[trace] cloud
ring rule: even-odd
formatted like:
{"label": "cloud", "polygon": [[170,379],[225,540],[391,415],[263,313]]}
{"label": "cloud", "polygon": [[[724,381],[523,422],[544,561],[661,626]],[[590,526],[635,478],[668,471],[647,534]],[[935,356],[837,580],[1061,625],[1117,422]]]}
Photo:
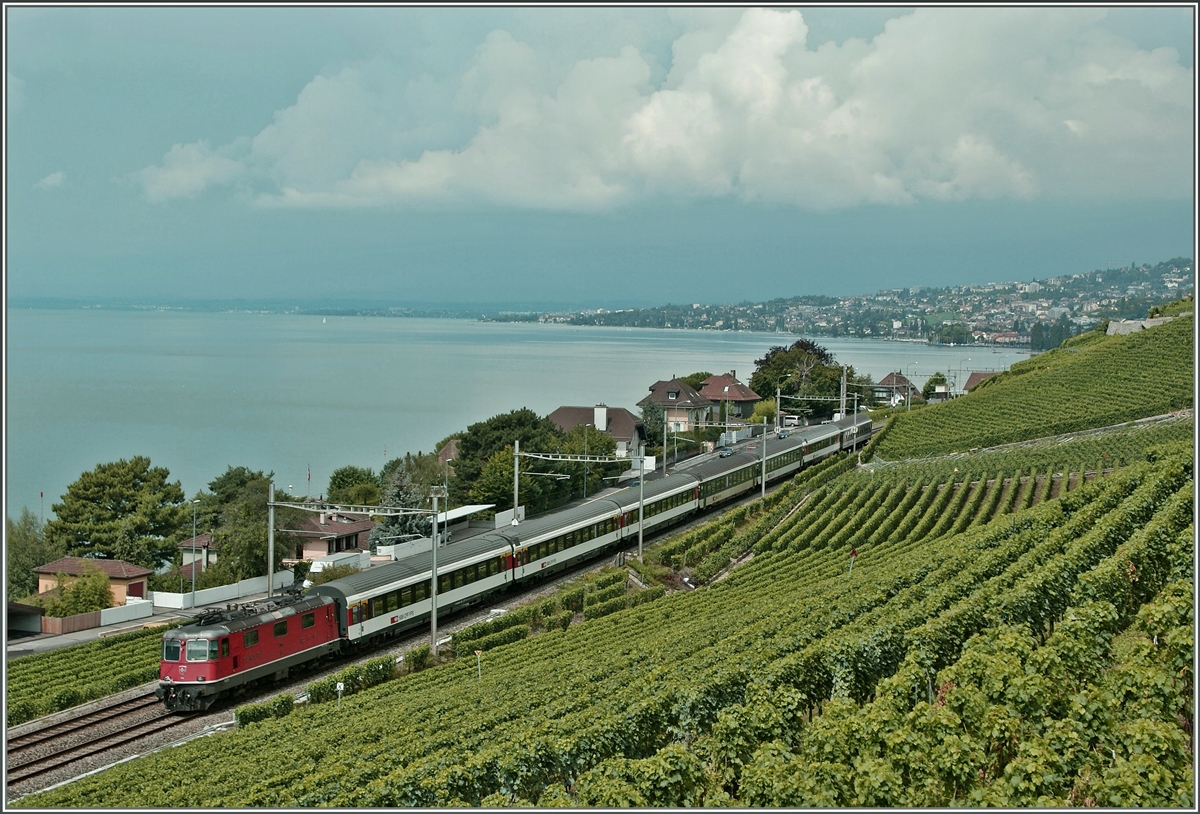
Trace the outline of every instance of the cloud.
{"label": "cloud", "polygon": [[244,156],[231,149],[213,152],[203,143],[173,147],[161,164],[138,173],[148,198],[160,201],[244,177],[253,179],[260,205],[303,207],[484,202],[526,208],[596,210],[650,198],[730,197],[822,209],[931,200],[1018,198],[1114,199],[1190,195],[1194,106],[1191,69],[1182,67],[1173,49],[1143,50],[1103,29],[1104,10],[1077,8],[924,8],[891,19],[874,39],[812,44],[802,12],[767,9],[682,11],[672,16],[671,63],[664,73],[644,32],[599,55],[563,61],[562,52],[499,29],[487,34],[458,78],[407,77],[393,65],[372,59],[315,78],[252,139]]}
{"label": "cloud", "polygon": [[175,144],[164,157],[161,166],[151,166],[131,174],[130,179],[141,185],[146,198],[153,203],[161,203],[178,197],[194,197],[213,184],[229,184],[243,174],[244,168],[241,163],[213,152],[204,140],[189,144]]}
{"label": "cloud", "polygon": [[38,181],[35,185],[36,188],[49,189],[60,187],[65,182],[65,173],[62,171],[56,171]]}

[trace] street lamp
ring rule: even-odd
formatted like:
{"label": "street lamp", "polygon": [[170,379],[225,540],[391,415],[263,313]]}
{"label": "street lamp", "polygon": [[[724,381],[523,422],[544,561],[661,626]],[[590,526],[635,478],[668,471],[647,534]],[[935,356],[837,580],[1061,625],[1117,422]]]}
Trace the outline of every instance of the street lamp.
{"label": "street lamp", "polygon": [[191,562],[192,568],[191,574],[192,582],[192,608],[194,609],[196,602],[196,594],[195,579],[197,558],[196,553],[196,505],[200,502],[198,498],[192,501],[193,507],[193,525],[192,552],[193,558]]}

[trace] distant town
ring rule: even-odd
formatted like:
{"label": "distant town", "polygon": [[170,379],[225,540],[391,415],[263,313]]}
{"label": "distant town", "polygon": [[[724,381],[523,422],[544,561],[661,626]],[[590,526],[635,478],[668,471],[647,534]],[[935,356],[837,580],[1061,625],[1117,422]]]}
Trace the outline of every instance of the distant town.
{"label": "distant town", "polygon": [[1190,296],[1194,289],[1194,265],[1192,259],[1176,258],[1153,265],[1136,264],[1027,282],[994,282],[938,288],[921,286],[880,290],[873,294],[836,297],[809,295],[734,304],[682,303],[646,308],[553,308],[443,304],[436,306],[368,304],[350,300],[303,303],[292,300],[191,300],[181,303],[152,303],[117,300],[89,301],[59,298],[9,298],[8,307],[265,313],[324,316],[405,317],[473,319],[488,321],[729,331],[755,331],[838,337],[845,336],[956,345],[981,344],[1029,347],[1036,351],[1058,346],[1064,338],[1089,330],[1103,320],[1145,318],[1151,305]]}
{"label": "distant town", "polygon": [[883,289],[873,294],[841,297],[802,296],[765,302],[718,305],[692,303],[644,309],[600,310],[573,313],[507,314],[500,319],[591,325],[782,332],[811,335],[867,337],[951,344],[993,344],[1019,346],[1057,346],[1063,337],[1094,328],[1101,320],[1144,318],[1152,304],[1189,295],[1194,289],[1193,260],[1178,258],[1154,265],[1134,265],[1027,282],[993,283],[936,288],[922,287]]}

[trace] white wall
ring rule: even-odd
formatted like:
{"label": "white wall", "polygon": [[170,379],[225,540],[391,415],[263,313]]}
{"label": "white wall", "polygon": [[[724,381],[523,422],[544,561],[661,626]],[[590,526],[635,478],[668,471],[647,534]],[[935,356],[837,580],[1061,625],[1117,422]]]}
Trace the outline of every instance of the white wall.
{"label": "white wall", "polygon": [[103,626],[150,617],[153,612],[154,603],[150,600],[127,596],[125,605],[101,610],[101,626]]}
{"label": "white wall", "polygon": [[[253,594],[266,592],[267,581],[265,575],[234,584],[196,591],[194,604],[191,591],[180,594],[158,591],[152,592],[151,598],[154,606],[180,609],[184,609],[234,600]],[[292,571],[286,569],[275,573],[273,586],[277,589],[291,585],[293,581]]]}

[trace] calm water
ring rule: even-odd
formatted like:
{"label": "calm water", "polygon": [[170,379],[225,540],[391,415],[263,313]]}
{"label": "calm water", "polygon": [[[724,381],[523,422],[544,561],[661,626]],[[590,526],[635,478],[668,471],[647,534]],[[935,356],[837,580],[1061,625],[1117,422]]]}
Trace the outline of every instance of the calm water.
{"label": "calm water", "polygon": [[[333,469],[351,463],[378,470],[386,460],[406,451],[429,451],[444,436],[496,414],[526,406],[544,415],[561,405],[607,404],[632,410],[654,381],[703,370],[719,373],[735,370],[744,382],[766,349],[796,340],[787,335],[485,323],[460,320],[301,316],[152,312],[9,310],[7,315],[5,487],[7,515],[15,516],[23,505],[40,512],[39,491],[44,492],[46,515],[70,483],[99,463],[146,454],[192,494],[233,464],[275,473],[279,486],[307,494],[306,472],[311,468],[311,493],[324,493]],[[943,348],[879,341],[817,338],[839,360],[879,379],[892,370],[910,369],[917,385],[935,371],[1003,369],[1025,355],[977,348]]]}

